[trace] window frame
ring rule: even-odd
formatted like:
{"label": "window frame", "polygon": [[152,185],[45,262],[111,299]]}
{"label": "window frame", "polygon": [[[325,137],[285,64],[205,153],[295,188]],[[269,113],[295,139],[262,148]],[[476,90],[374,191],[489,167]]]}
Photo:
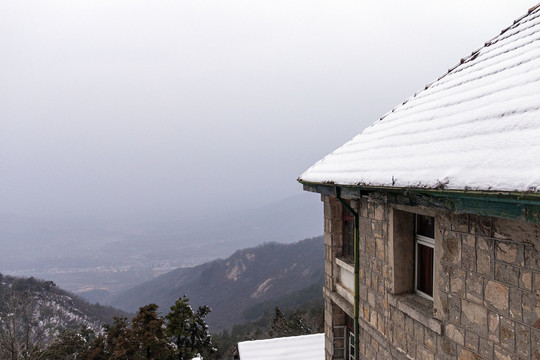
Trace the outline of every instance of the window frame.
{"label": "window frame", "polygon": [[[415,213],[414,220],[414,230],[415,234],[414,239],[414,292],[418,295],[429,300],[433,301],[433,295],[430,295],[418,289],[418,285],[419,265],[420,265],[419,258],[419,245],[429,247],[432,249],[432,257],[431,261],[432,265],[431,271],[432,285],[432,293],[435,286],[435,278],[434,273],[435,261],[435,239],[430,237],[418,234],[418,216],[428,216]],[[433,220],[433,234],[435,230],[435,217],[430,216]]]}
{"label": "window frame", "polygon": [[348,360],[346,357],[347,347],[347,343],[348,331],[347,326],[343,325],[335,325],[333,328],[333,354],[334,354],[333,358],[337,360]]}
{"label": "window frame", "polygon": [[355,350],[354,343],[354,319],[350,317],[347,314],[346,319],[346,330],[347,335],[346,348],[346,359],[349,360],[355,360],[356,348]]}

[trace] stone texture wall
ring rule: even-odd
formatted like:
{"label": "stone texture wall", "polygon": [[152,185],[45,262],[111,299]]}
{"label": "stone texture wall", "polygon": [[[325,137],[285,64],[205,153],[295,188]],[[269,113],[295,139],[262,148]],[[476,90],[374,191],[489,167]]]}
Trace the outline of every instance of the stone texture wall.
{"label": "stone texture wall", "polygon": [[[386,204],[381,198],[373,199],[363,198],[351,203],[360,215],[360,282],[360,356],[366,359],[482,359],[540,359],[540,226],[510,220],[422,209],[400,207],[401,211],[421,212],[430,211],[436,217],[436,257],[434,301],[422,300],[417,295],[391,294],[393,288],[393,274],[389,235],[393,205]],[[333,326],[343,324],[342,312],[336,305],[336,265],[333,259],[341,254],[342,229],[341,218],[341,204],[333,197],[323,196],[325,216],[325,259],[326,279],[325,283],[327,359],[332,359]]]}
{"label": "stone texture wall", "polygon": [[[322,200],[324,203],[324,230],[325,264],[325,294],[335,291],[334,261],[335,257],[340,255],[341,251],[342,232],[343,230],[341,221],[342,213],[342,207],[338,200],[332,197],[322,196]],[[334,335],[333,328],[337,325],[343,325],[345,321],[343,312],[325,295],[325,341],[326,359],[329,360],[333,359],[333,351]]]}

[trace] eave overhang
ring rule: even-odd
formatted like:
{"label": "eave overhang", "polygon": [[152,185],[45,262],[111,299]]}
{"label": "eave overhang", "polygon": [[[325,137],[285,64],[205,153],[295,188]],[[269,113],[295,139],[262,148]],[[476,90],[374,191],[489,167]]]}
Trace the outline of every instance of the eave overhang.
{"label": "eave overhang", "polygon": [[423,206],[456,212],[498,217],[535,223],[540,223],[540,193],[516,192],[488,191],[456,190],[446,189],[382,187],[358,185],[342,185],[338,184],[305,182],[299,179],[305,191],[315,192],[323,195],[336,196],[338,187],[342,197],[347,198],[359,198],[363,196],[369,196],[373,199],[382,199],[391,204],[414,206]]}

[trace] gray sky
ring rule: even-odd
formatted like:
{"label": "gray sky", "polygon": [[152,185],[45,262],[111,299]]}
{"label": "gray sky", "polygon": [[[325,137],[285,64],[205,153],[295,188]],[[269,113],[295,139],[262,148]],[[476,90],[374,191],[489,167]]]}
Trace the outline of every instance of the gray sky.
{"label": "gray sky", "polygon": [[295,178],[317,160],[345,142],[404,99],[444,72],[535,5],[530,1],[357,1],[279,0],[257,1],[118,1],[44,1],[1,0],[0,13],[0,212],[39,216],[98,217],[172,215],[199,208],[236,209],[280,199],[301,192]]}

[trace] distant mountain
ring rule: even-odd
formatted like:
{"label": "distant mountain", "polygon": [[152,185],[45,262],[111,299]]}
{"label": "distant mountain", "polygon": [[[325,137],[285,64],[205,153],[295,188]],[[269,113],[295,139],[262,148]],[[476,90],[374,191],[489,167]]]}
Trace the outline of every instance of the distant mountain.
{"label": "distant mountain", "polygon": [[267,309],[274,302],[292,305],[313,300],[314,293],[322,298],[322,289],[324,274],[324,262],[323,237],[317,237],[290,244],[268,243],[257,247],[237,251],[227,259],[220,259],[190,268],[177,269],[126,291],[113,298],[110,304],[126,311],[135,312],[139,307],[149,303],[156,303],[165,311],[182,295],[188,295],[192,306],[207,305],[214,309],[207,319],[212,331],[228,328],[235,324],[250,320],[261,314],[255,310],[257,304],[261,304],[261,308]]}
{"label": "distant mountain", "polygon": [[32,276],[53,280],[65,289],[78,293],[92,301],[107,302],[109,293],[115,294],[179,267],[193,266],[221,257],[226,257],[236,250],[272,241],[289,243],[303,238],[320,235],[322,231],[322,211],[319,199],[311,194],[301,194],[250,210],[225,213],[214,212],[210,203],[206,213],[187,213],[165,219],[119,219],[107,221],[88,220],[40,219],[4,214],[0,214],[0,246],[3,250],[0,254],[0,272],[20,276]]}

